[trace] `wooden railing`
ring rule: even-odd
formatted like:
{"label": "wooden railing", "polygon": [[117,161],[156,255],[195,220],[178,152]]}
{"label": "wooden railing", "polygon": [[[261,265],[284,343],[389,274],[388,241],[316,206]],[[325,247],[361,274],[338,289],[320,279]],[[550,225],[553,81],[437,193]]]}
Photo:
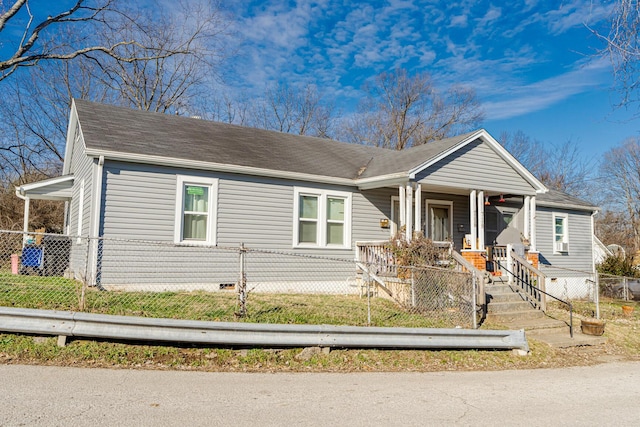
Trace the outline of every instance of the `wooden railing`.
{"label": "wooden railing", "polygon": [[[398,266],[392,250],[389,241],[364,241],[362,242],[356,242],[357,250],[356,255],[359,262],[375,266],[375,273],[379,275],[397,275],[397,270]],[[448,265],[451,259],[451,255],[453,251],[451,242],[432,242],[439,249],[438,258],[438,264],[443,265]]]}
{"label": "wooden railing", "polygon": [[374,273],[381,276],[390,275],[397,276],[397,267],[393,253],[390,248],[388,241],[368,241],[364,242],[356,242],[357,249],[356,256],[359,262],[373,267]]}
{"label": "wooden railing", "polygon": [[524,294],[527,299],[534,307],[544,311],[546,310],[546,277],[541,271],[534,267],[525,259],[517,254],[513,249],[512,244],[505,247],[493,247],[490,261],[495,267],[503,271],[507,274],[509,284],[514,286]]}

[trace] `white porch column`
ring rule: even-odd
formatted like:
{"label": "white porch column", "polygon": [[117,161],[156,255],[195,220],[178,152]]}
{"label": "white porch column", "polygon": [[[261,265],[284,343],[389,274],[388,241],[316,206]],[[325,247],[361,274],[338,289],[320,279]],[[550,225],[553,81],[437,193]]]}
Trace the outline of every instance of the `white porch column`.
{"label": "white porch column", "polygon": [[476,190],[472,190],[470,194],[469,204],[470,206],[470,223],[471,245],[471,250],[477,250],[477,234],[478,236],[477,227],[477,194]]}
{"label": "white porch column", "polygon": [[424,230],[421,229],[422,224],[421,212],[422,204],[421,191],[421,187],[420,183],[416,183],[415,194],[415,202],[414,225],[414,230],[417,232],[421,232],[422,235],[425,235]]}
{"label": "white porch column", "polygon": [[412,240],[413,221],[413,212],[412,208],[413,204],[413,190],[412,183],[407,183],[405,192],[406,192],[405,198],[406,206],[405,210],[406,216],[406,222],[405,220],[406,228],[406,234],[405,236],[407,241]]}
{"label": "white porch column", "polygon": [[399,211],[398,215],[399,221],[397,233],[398,232],[402,231],[399,229],[405,225],[406,216],[405,211],[406,204],[405,199],[405,187],[401,184],[398,189],[399,191]]}
{"label": "white porch column", "polygon": [[523,206],[524,214],[524,230],[523,232],[524,238],[529,239],[530,235],[530,196],[525,196],[524,201],[524,208]]}
{"label": "white porch column", "polygon": [[537,218],[536,209],[536,197],[533,195],[530,199],[530,216],[531,220],[530,235],[530,251],[537,252],[536,233],[536,216]]}
{"label": "white porch column", "polygon": [[25,234],[23,234],[23,244],[26,242],[27,238],[29,220],[30,202],[30,198],[25,196],[24,201],[24,213],[23,226],[23,230]]}
{"label": "white porch column", "polygon": [[478,234],[477,238],[478,242],[476,250],[485,250],[485,232],[484,209],[484,191],[478,191],[477,204],[478,210],[477,214],[478,220]]}

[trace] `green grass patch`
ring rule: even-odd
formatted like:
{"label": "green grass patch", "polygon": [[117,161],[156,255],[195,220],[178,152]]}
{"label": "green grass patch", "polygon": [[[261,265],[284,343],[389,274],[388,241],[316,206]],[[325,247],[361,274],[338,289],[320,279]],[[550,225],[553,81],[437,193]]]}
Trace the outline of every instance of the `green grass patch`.
{"label": "green grass patch", "polygon": [[369,307],[367,299],[357,295],[249,293],[247,301],[247,316],[240,318],[236,315],[239,311],[237,296],[234,291],[207,292],[203,291],[181,292],[138,292],[106,291],[93,287],[84,288],[80,282],[57,277],[24,276],[0,273],[0,306],[71,311],[82,311],[101,314],[210,321],[235,321],[261,323],[350,325],[356,326],[441,327],[469,326],[471,322],[470,316],[445,310],[418,313],[405,310],[394,302],[383,298],[371,298]]}

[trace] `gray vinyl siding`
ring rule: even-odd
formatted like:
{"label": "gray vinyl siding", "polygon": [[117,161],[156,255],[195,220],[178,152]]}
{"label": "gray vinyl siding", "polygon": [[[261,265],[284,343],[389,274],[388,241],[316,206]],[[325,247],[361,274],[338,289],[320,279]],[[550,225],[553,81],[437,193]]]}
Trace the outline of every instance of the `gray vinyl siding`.
{"label": "gray vinyl siding", "polygon": [[419,182],[429,185],[438,185],[452,187],[518,194],[534,194],[535,192],[531,185],[495,152],[486,144],[479,140],[477,140],[434,164],[419,173],[416,178]]}
{"label": "gray vinyl siding", "polygon": [[[352,193],[352,249],[296,248],[297,253],[351,260],[355,258],[355,242],[366,240],[388,240],[390,231],[380,227],[380,219],[389,217],[391,196],[395,189],[381,189],[359,193],[355,187],[338,186],[220,173],[213,173],[107,161],[104,166],[100,234],[106,238],[100,249],[99,280],[105,285],[140,283],[184,283],[196,285],[218,283],[236,283],[238,260],[237,249],[242,242],[247,248],[293,252],[294,198],[294,187],[300,187],[339,192]],[[218,179],[216,241],[219,250],[210,250],[174,245],[175,205],[177,175]],[[287,272],[292,279],[301,280],[314,268],[291,257]],[[324,275],[330,280],[332,273],[344,278],[347,271],[353,276],[353,265],[344,266],[325,269]],[[155,241],[159,244],[136,244],[130,240]],[[270,277],[263,271],[260,277]]]}
{"label": "gray vinyl siding", "polygon": [[[71,159],[70,171],[74,176],[74,181],[72,191],[72,199],[69,205],[69,234],[74,237],[72,240],[72,247],[70,259],[70,268],[72,272],[76,277],[80,278],[84,276],[86,271],[87,251],[87,238],[89,234],[90,224],[91,206],[93,187],[93,171],[94,159],[86,155],[84,141],[82,135],[78,135],[73,146],[73,151]],[[82,222],[79,235],[78,237],[78,220],[81,186],[84,179],[84,191],[82,213]],[[84,237],[79,240],[77,240],[80,236]]]}
{"label": "gray vinyl siding", "polygon": [[[593,271],[593,255],[591,225],[591,212],[564,210],[538,206],[536,216],[536,226],[537,248],[540,253],[541,267],[546,274],[545,269],[554,275],[561,276],[571,276],[576,274],[574,270],[588,272]],[[569,248],[568,253],[554,254],[553,246],[554,232],[553,217],[553,213],[568,213],[569,241]]]}

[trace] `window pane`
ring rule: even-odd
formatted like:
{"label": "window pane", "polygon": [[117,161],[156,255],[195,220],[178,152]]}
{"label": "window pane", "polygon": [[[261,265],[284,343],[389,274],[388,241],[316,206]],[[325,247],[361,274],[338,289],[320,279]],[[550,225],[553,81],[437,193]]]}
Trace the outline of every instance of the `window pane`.
{"label": "window pane", "polygon": [[328,198],[327,205],[327,212],[328,220],[344,221],[344,208],[345,200],[337,198]]}
{"label": "window pane", "polygon": [[299,243],[317,243],[317,223],[308,221],[299,221]]}
{"label": "window pane", "polygon": [[206,215],[185,214],[184,217],[183,235],[183,239],[202,240],[206,240],[207,219]]}
{"label": "window pane", "polygon": [[327,223],[327,243],[329,244],[344,245],[344,224],[340,223]]}
{"label": "window pane", "polygon": [[432,220],[432,240],[437,241],[444,241],[450,238],[450,232],[449,209],[445,207],[433,207],[431,212],[433,217]]}
{"label": "window pane", "polygon": [[185,185],[184,194],[184,210],[190,212],[208,212],[208,187],[204,186]]}
{"label": "window pane", "polygon": [[318,217],[318,198],[315,196],[300,196],[300,200],[299,215],[300,218],[317,219]]}

